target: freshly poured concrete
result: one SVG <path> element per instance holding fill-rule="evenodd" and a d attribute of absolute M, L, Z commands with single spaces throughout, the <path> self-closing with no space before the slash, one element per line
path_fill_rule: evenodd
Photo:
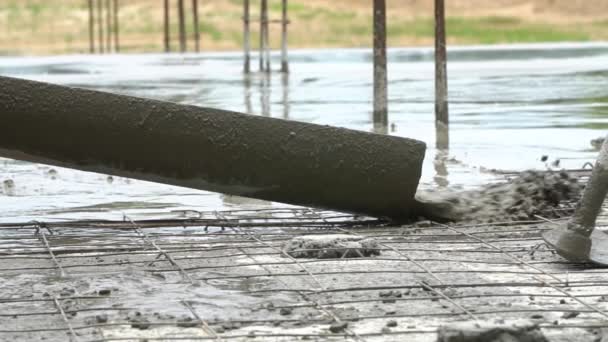
<path fill-rule="evenodd" d="M 65 274 L 62 278 L 34 226 L 14 231 L 1 228 L 0 251 L 0 341 L 67 341 L 68 325 L 77 331 L 77 342 L 175 338 L 249 341 L 253 336 L 260 341 L 328 340 L 333 341 L 409 341 L 436 342 L 440 327 L 451 323 L 480 321 L 505 326 L 518 319 L 533 320 L 550 342 L 580 341 L 587 342 L 597 341 L 606 318 L 600 312 L 608 311 L 608 286 L 606 269 L 590 269 L 566 263 L 541 244 L 540 232 L 552 226 L 536 223 L 506 226 L 485 225 L 448 229 L 441 225 L 381 226 L 338 229 L 322 222 L 337 214 L 330 212 L 303 217 L 301 222 L 313 222 L 320 228 L 284 227 L 271 228 L 264 225 L 283 215 L 278 210 L 246 214 L 257 219 L 242 220 L 243 227 L 220 229 L 218 222 L 207 230 L 192 221 L 186 229 L 178 223 L 157 228 L 141 228 L 150 238 L 145 241 L 130 222 L 120 222 L 111 227 L 103 223 L 96 227 L 61 224 L 50 226 L 53 234 L 41 229 Z M 379 256 L 360 258 L 297 258 L 297 262 L 283 255 L 280 247 L 294 235 L 310 238 L 343 233 L 374 239 L 383 251 Z M 185 272 L 186 276 L 151 245 L 151 241 L 166 251 Z M 215 213 L 203 213 L 204 224 L 211 224 Z M 56 297 L 68 320 L 63 319 L 54 302 Z M 342 324 L 335 321 L 347 323 L 346 329 L 333 332 Z M 491 244 L 492 248 L 466 234 Z M 236 218 L 235 214 L 223 213 L 228 218 Z M 516 262 L 506 252 L 526 264 Z M 187 307 L 192 308 L 201 321 Z"/>

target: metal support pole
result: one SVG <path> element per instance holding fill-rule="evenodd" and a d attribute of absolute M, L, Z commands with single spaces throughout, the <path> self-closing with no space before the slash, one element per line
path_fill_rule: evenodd
<path fill-rule="evenodd" d="M 449 137 L 447 133 L 449 121 L 448 108 L 447 75 L 446 33 L 445 30 L 445 19 L 444 0 L 435 0 L 435 117 L 438 134 L 436 138 L 438 146 L 449 146 Z"/>
<path fill-rule="evenodd" d="M 179 32 L 180 50 L 183 54 L 187 50 L 186 39 L 185 17 L 184 1 L 185 0 L 178 0 Z"/>
<path fill-rule="evenodd" d="M 597 160 L 593 168 L 592 174 L 586 186 L 580 202 L 574 215 L 568 224 L 568 230 L 581 234 L 589 237 L 595 228 L 597 217 L 601 211 L 601 207 L 608 192 L 608 140 L 604 140 Z"/>
<path fill-rule="evenodd" d="M 193 12 L 194 37 L 195 43 L 195 50 L 196 52 L 200 52 L 200 32 L 199 25 L 198 4 L 198 0 L 192 0 Z"/>
<path fill-rule="evenodd" d="M 97 0 L 98 28 L 99 51 L 102 55 L 103 54 L 105 49 L 104 48 L 103 17 L 103 5 L 102 0 Z"/>
<path fill-rule="evenodd" d="M 259 71 L 262 72 L 264 71 L 264 65 L 265 65 L 264 61 L 265 57 L 264 50 L 264 21 L 265 21 L 264 17 L 266 0 L 261 0 L 260 3 L 260 19 L 259 46 Z"/>
<path fill-rule="evenodd" d="M 374 63 L 373 67 L 374 79 L 374 111 L 373 118 L 375 131 L 388 126 L 388 112 L 387 105 L 388 101 L 387 88 L 387 66 L 386 43 L 386 0 L 374 0 L 373 15 L 373 39 L 374 45 L 373 49 Z"/>
<path fill-rule="evenodd" d="M 165 51 L 166 53 L 170 52 L 170 11 L 169 0 L 164 0 L 164 45 Z"/>
<path fill-rule="evenodd" d="M 114 20 L 113 18 L 114 26 L 114 42 L 115 52 L 120 52 L 119 37 L 119 5 L 118 0 L 113 0 L 113 7 L 114 11 L 113 14 Z"/>
<path fill-rule="evenodd" d="M 571 261 L 578 262 L 592 262 L 603 265 L 608 265 L 608 235 L 603 232 L 595 232 L 596 221 L 608 192 L 608 136 L 602 145 L 598 157 L 584 191 L 573 216 L 567 223 L 544 234 L 545 241 L 554 247 L 558 254 Z"/>
<path fill-rule="evenodd" d="M 288 0 L 282 0 L 282 26 L 281 49 L 281 72 L 288 73 L 289 71 L 287 51 L 287 28 L 289 23 L 287 18 Z"/>
<path fill-rule="evenodd" d="M 110 53 L 112 52 L 112 33 L 113 29 L 112 20 L 112 12 L 113 12 L 111 7 L 112 3 L 112 0 L 106 0 L 106 40 L 107 52 Z"/>
<path fill-rule="evenodd" d="M 91 54 L 95 54 L 95 37 L 94 30 L 95 32 L 94 17 L 94 7 L 93 0 L 88 0 L 89 23 L 89 50 Z"/>
<path fill-rule="evenodd" d="M 270 65 L 270 54 L 269 31 L 269 24 L 268 5 L 267 0 L 262 0 L 264 9 L 263 11 L 264 21 L 263 19 L 264 33 L 264 42 L 265 64 L 265 70 L 268 74 L 271 70 Z"/>
<path fill-rule="evenodd" d="M 250 73 L 250 4 L 249 0 L 244 0 L 244 13 L 243 20 L 244 30 L 243 34 L 244 36 L 243 40 L 244 44 L 244 73 Z"/>

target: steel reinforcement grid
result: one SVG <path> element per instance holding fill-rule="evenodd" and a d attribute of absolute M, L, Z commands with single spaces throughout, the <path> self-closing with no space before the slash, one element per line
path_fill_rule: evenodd
<path fill-rule="evenodd" d="M 415 341 L 436 341 L 438 327 L 456 321 L 507 321 L 525 319 L 536 321 L 546 336 L 576 336 L 578 340 L 597 338 L 608 325 L 608 270 L 565 262 L 544 244 L 539 234 L 568 219 L 572 212 L 573 203 L 565 203 L 552 212 L 551 220 L 540 214 L 533 220 L 470 225 L 444 224 L 426 221 L 405 225 L 395 225 L 375 219 L 306 208 L 284 208 L 203 212 L 189 211 L 187 218 L 155 220 L 134 220 L 126 216 L 120 221 L 29 222 L 0 225 L 0 340 L 136 341 L 257 340 L 286 341 L 298 340 Z M 320 259 L 295 258 L 284 252 L 283 245 L 296 236 L 320 236 L 330 234 L 348 235 L 373 239 L 378 243 L 379 256 Z"/>

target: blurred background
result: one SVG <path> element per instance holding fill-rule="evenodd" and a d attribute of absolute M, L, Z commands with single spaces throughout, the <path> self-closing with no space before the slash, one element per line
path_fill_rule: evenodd
<path fill-rule="evenodd" d="M 608 1 L 598 0 L 448 0 L 446 4 L 448 44 L 485 44 L 606 40 L 608 36 Z M 40 55 L 74 53 L 89 52 L 88 19 L 88 0 L 0 0 L 0 55 Z M 371 45 L 372 27 L 372 8 L 370 0 L 289 0 L 288 13 L 291 23 L 289 29 L 289 44 L 291 48 L 351 47 L 367 47 Z M 163 52 L 163 0 L 118 0 L 118 14 L 121 52 Z M 243 0 L 207 0 L 199 2 L 199 27 L 201 34 L 201 49 L 209 51 L 241 49 L 243 44 Z M 388 46 L 408 46 L 433 45 L 433 0 L 389 0 L 387 4 Z M 186 32 L 193 33 L 192 1 L 184 0 Z M 171 25 L 174 45 L 177 40 L 178 28 L 176 9 L 177 1 L 171 0 Z M 281 13 L 281 0 L 269 0 L 269 18 L 279 20 Z M 280 42 L 280 25 L 271 25 L 270 38 L 271 48 L 277 48 Z M 259 16 L 258 1 L 252 1 L 251 8 L 252 19 Z M 252 24 L 252 41 L 256 43 L 260 25 Z M 101 0 L 104 7 L 113 0 Z"/>
<path fill-rule="evenodd" d="M 381 0 L 268 0 L 269 37 L 268 70 L 261 72 L 259 60 L 261 0 L 0 0 L 0 75 L 258 115 L 335 126 L 418 139 L 428 144 L 420 189 L 473 187 L 504 178 L 494 170 L 519 171 L 530 169 L 579 169 L 598 155 L 593 140 L 606 134 L 608 123 L 608 0 L 445 0 L 449 114 L 448 145 L 439 146 L 435 112 L 434 0 L 387 0 L 387 117 L 377 121 L 374 110 L 373 6 Z M 0 169 L 2 220 L 88 218 L 121 218 L 124 213 L 152 215 L 180 209 L 216 210 L 233 207 L 275 205 L 212 193 L 10 160 L 0 158 Z M 250 63 L 244 57 L 244 7 L 250 3 Z M 287 2 L 286 49 L 289 72 L 283 72 L 282 43 L 283 2 Z M 196 51 L 196 26 L 200 34 Z M 106 53 L 100 54 L 100 39 Z M 184 41 L 180 43 L 180 31 L 184 31 Z"/>

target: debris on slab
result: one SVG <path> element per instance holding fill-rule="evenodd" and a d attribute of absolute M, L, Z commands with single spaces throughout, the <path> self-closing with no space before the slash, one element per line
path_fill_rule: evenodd
<path fill-rule="evenodd" d="M 334 323 L 330 325 L 329 330 L 333 333 L 340 333 L 344 331 L 348 326 L 348 323 L 346 322 L 334 322 Z"/>
<path fill-rule="evenodd" d="M 312 235 L 295 237 L 287 242 L 283 247 L 283 252 L 295 258 L 316 258 L 320 259 L 341 258 L 348 258 L 367 257 L 376 255 L 380 255 L 380 246 L 375 240 L 358 236 L 343 234 L 331 234 L 327 235 Z"/>
<path fill-rule="evenodd" d="M 509 322 L 501 321 L 499 323 L 485 322 L 477 322 L 473 321 L 452 323 L 452 324 L 441 326 L 438 331 L 438 342 L 539 342 L 548 342 L 548 340 L 544 335 L 537 324 L 531 321 L 525 320 L 518 320 Z"/>

